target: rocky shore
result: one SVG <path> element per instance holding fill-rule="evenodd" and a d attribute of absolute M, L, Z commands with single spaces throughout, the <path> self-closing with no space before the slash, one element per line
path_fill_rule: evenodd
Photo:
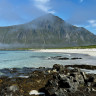
<path fill-rule="evenodd" d="M 26 68 L 26 67 L 21 69 L 19 68 L 5 69 L 1 69 L 0 72 L 2 72 L 2 75 L 0 77 L 0 96 L 96 96 L 96 75 L 94 74 L 87 74 L 84 72 L 80 70 L 80 68 L 89 69 L 94 69 L 94 71 L 96 67 L 92 66 L 84 65 L 68 65 L 64 66 L 62 65 L 56 64 L 52 66 L 54 67 L 52 68 L 47 68 L 43 67 L 35 68 Z"/>

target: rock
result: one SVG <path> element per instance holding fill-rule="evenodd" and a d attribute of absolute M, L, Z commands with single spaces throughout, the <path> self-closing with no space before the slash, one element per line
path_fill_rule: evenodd
<path fill-rule="evenodd" d="M 84 79 L 84 80 L 88 80 L 87 79 L 85 72 L 80 72 Z"/>
<path fill-rule="evenodd" d="M 2 88 L 1 95 L 0 96 L 22 96 L 22 94 L 21 94 L 18 86 L 17 85 L 13 85 L 8 87 L 7 87 L 3 89 Z"/>
<path fill-rule="evenodd" d="M 56 91 L 54 95 L 57 96 L 67 96 L 66 93 L 67 91 L 65 89 L 61 89 L 60 87 L 60 89 Z"/>
<path fill-rule="evenodd" d="M 78 68 L 75 68 L 71 70 L 70 76 L 73 76 L 75 81 L 76 81 L 80 84 L 84 84 L 86 79 L 87 79 L 87 78 L 84 72 L 80 72 L 82 71 Z"/>
<path fill-rule="evenodd" d="M 48 83 L 48 85 L 54 87 L 58 87 L 58 80 L 50 80 Z"/>
<path fill-rule="evenodd" d="M 61 80 L 59 83 L 60 86 L 58 87 L 63 88 L 71 88 L 72 86 L 70 82 L 71 81 L 65 81 Z"/>
<path fill-rule="evenodd" d="M 56 71 L 62 72 L 63 70 L 64 72 L 65 67 L 62 65 L 57 64 L 53 65 L 53 70 L 56 69 Z"/>
<path fill-rule="evenodd" d="M 92 76 L 91 75 L 88 79 L 88 82 L 94 82 L 94 79 L 96 79 Z"/>
<path fill-rule="evenodd" d="M 95 76 L 94 81 L 96 84 L 96 78 Z"/>
<path fill-rule="evenodd" d="M 91 90 L 94 92 L 96 92 L 96 89 L 92 88 Z"/>
<path fill-rule="evenodd" d="M 93 87 L 96 87 L 96 82 L 94 82 L 93 85 Z"/>
<path fill-rule="evenodd" d="M 92 89 L 88 87 L 84 90 L 87 92 L 90 92 L 91 90 Z"/>
<path fill-rule="evenodd" d="M 55 93 L 56 92 L 58 91 L 57 87 L 47 87 L 46 90 L 47 95 L 50 96 L 56 96 Z"/>
<path fill-rule="evenodd" d="M 0 83 L 2 83 L 3 82 L 0 78 Z"/>
<path fill-rule="evenodd" d="M 91 85 L 91 83 L 89 82 L 87 82 L 87 86 L 90 87 Z"/>
<path fill-rule="evenodd" d="M 50 74 L 51 72 L 51 70 L 46 71 Z"/>
<path fill-rule="evenodd" d="M 60 96 L 60 94 L 64 94 L 65 91 L 64 90 L 68 91 L 68 92 L 74 92 L 77 91 L 77 88 L 78 88 L 78 82 L 74 82 L 73 77 L 72 76 L 68 76 L 63 74 L 58 74 L 58 76 L 54 77 L 55 78 L 49 81 L 49 83 L 46 85 L 46 90 L 47 90 L 47 92 L 50 92 L 50 89 L 52 94 L 55 94 L 56 96 Z M 60 93 L 60 90 L 63 90 L 64 92 Z M 59 91 L 57 91 L 58 89 Z M 63 95 L 61 95 L 61 96 L 63 96 Z M 56 95 L 59 94 L 59 95 Z M 55 89 L 54 88 L 55 88 Z M 60 88 L 61 88 L 61 89 Z M 53 89 L 54 89 L 54 90 Z M 59 89 L 60 89 L 60 90 Z M 49 93 L 50 94 L 50 93 Z M 49 95 L 50 96 L 50 95 Z"/>
<path fill-rule="evenodd" d="M 34 96 L 36 95 L 45 96 L 43 95 L 48 96 L 94 96 L 96 95 L 96 90 L 95 92 L 96 87 L 96 83 L 95 81 L 96 75 L 88 74 L 87 75 L 79 69 L 77 68 L 73 69 L 69 69 L 62 65 L 56 64 L 52 67 L 54 68 L 35 68 L 35 70 L 31 68 L 23 68 L 23 71 L 20 69 L 18 69 L 20 73 L 19 77 L 9 78 L 1 77 L 0 80 L 0 96 L 27 96 L 31 95 Z M 26 72 L 24 74 L 23 76 L 30 76 L 27 78 L 21 78 L 20 76 L 21 75 L 21 77 L 23 73 L 21 72 Z M 91 94 L 95 94 L 95 95 L 91 95 Z M 42 93 L 44 92 L 45 94 Z M 14 70 L 15 72 L 15 69 Z M 33 90 L 30 90 L 31 89 Z"/>
<path fill-rule="evenodd" d="M 58 60 L 69 60 L 69 58 L 65 57 L 62 57 L 58 58 Z"/>
<path fill-rule="evenodd" d="M 57 73 L 57 70 L 55 69 L 51 71 L 55 72 L 53 73 Z"/>
<path fill-rule="evenodd" d="M 81 72 L 79 68 L 75 68 L 71 70 L 72 74 L 74 72 L 76 72 L 80 73 Z"/>
<path fill-rule="evenodd" d="M 47 59 L 51 59 L 62 60 L 69 60 L 69 58 L 60 56 L 56 56 L 54 57 L 50 57 Z"/>
<path fill-rule="evenodd" d="M 73 57 L 75 58 L 71 58 L 72 60 L 81 59 L 83 58 Z"/>
<path fill-rule="evenodd" d="M 84 84 L 84 79 L 82 75 L 78 73 L 73 73 L 69 75 L 74 77 L 74 81 L 78 82 L 80 84 Z"/>
<path fill-rule="evenodd" d="M 19 89 L 20 88 L 16 85 L 13 85 L 9 87 L 8 90 L 14 92 L 18 91 Z"/>
<path fill-rule="evenodd" d="M 62 74 L 59 74 L 58 76 L 59 80 L 67 81 L 67 79 L 68 79 L 66 75 Z"/>

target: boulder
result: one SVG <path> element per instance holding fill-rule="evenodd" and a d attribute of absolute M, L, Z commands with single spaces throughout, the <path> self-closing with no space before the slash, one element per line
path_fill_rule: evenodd
<path fill-rule="evenodd" d="M 0 96 L 23 96 L 21 92 L 20 94 L 20 91 L 18 85 L 11 85 L 13 86 L 5 87 L 5 88 L 1 90 L 1 92 Z"/>
<path fill-rule="evenodd" d="M 85 72 L 80 72 L 84 79 L 85 80 L 87 80 L 87 76 L 86 76 Z"/>
<path fill-rule="evenodd" d="M 83 58 L 73 57 L 75 58 L 71 58 L 72 60 L 81 59 Z"/>
<path fill-rule="evenodd" d="M 91 75 L 88 79 L 88 82 L 94 82 L 95 78 L 92 76 Z"/>
<path fill-rule="evenodd" d="M 67 92 L 66 94 L 67 91 L 64 89 L 61 88 L 55 92 L 54 96 L 67 96 Z"/>
<path fill-rule="evenodd" d="M 9 87 L 8 86 L 8 90 L 14 92 L 19 91 L 19 87 L 17 85 L 13 85 Z"/>
<path fill-rule="evenodd" d="M 65 70 L 65 67 L 62 65 L 57 64 L 53 65 L 53 71 L 55 68 L 57 72 L 58 71 L 61 72 Z"/>

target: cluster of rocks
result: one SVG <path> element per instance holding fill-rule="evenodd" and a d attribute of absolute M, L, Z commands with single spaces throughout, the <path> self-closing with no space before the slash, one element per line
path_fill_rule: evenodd
<path fill-rule="evenodd" d="M 87 95 L 86 94 L 86 92 L 93 92 L 93 91 L 95 92 L 96 90 L 94 89 L 93 88 L 95 82 L 96 85 L 96 80 L 95 78 L 91 76 L 92 77 L 87 77 L 85 73 L 85 72 L 80 71 L 80 69 L 76 68 L 75 68 L 71 70 L 67 73 L 64 72 L 65 69 L 64 66 L 56 64 L 56 65 L 53 66 L 53 69 L 56 69 L 58 72 L 59 73 L 52 76 L 54 77 L 50 80 L 48 82 L 45 87 L 46 92 L 48 95 L 49 96 L 72 96 L 68 94 L 70 94 L 78 92 L 80 92 L 85 95 L 81 95 L 79 94 L 76 96 L 78 96 L 92 96 L 87 94 Z M 80 89 L 80 88 L 84 90 L 82 92 Z M 76 95 L 71 95 L 74 96 Z"/>
<path fill-rule="evenodd" d="M 43 96 L 96 96 L 96 75 L 91 74 L 85 74 L 85 72 L 83 72 L 78 68 L 75 67 L 73 68 L 72 69 L 62 65 L 57 64 L 53 65 L 53 68 L 47 68 L 43 67 L 37 68 L 23 68 L 21 72 L 21 69 L 13 69 L 8 70 L 6 69 L 7 72 L 11 72 L 13 75 L 16 71 L 17 74 L 18 70 L 19 70 L 19 74 L 25 71 L 25 72 L 28 77 L 29 78 L 14 77 L 10 78 L 5 76 L 6 77 L 0 77 L 0 96 L 34 96 L 38 95 Z M 4 72 L 4 70 L 1 71 Z"/>
<path fill-rule="evenodd" d="M 7 86 L 3 89 L 2 90 L 0 96 L 23 96 L 23 94 L 21 94 L 20 90 L 18 86 L 19 85 L 10 85 L 12 86 Z"/>
<path fill-rule="evenodd" d="M 96 70 L 96 66 L 92 65 L 85 65 L 87 64 L 83 65 L 85 64 L 80 65 L 76 64 L 78 65 L 74 64 L 76 65 L 65 65 L 66 68 L 71 67 L 75 68 L 73 67 L 75 67 L 83 69 Z"/>
<path fill-rule="evenodd" d="M 71 60 L 82 59 L 82 58 L 77 57 L 73 57 L 71 58 L 59 56 L 54 56 L 56 57 L 50 57 L 47 59 L 55 60 L 53 59 L 58 60 Z"/>

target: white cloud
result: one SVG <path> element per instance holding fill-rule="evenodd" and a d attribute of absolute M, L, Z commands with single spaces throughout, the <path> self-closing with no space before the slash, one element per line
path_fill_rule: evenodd
<path fill-rule="evenodd" d="M 88 22 L 92 24 L 95 23 L 96 23 L 96 20 L 88 20 Z"/>
<path fill-rule="evenodd" d="M 34 0 L 34 5 L 41 10 L 47 13 L 53 13 L 54 15 L 55 11 L 51 9 L 53 8 L 49 5 L 51 0 Z"/>
<path fill-rule="evenodd" d="M 37 2 L 46 3 L 50 1 L 51 0 L 33 0 Z"/>
<path fill-rule="evenodd" d="M 81 4 L 84 0 L 80 0 Z"/>
<path fill-rule="evenodd" d="M 88 25 L 85 26 L 85 28 L 89 30 L 94 32 L 96 35 L 95 31 L 96 33 L 96 20 L 91 20 L 93 19 L 87 21 Z"/>
<path fill-rule="evenodd" d="M 93 27 L 96 27 L 96 20 L 88 20 L 89 25 Z"/>

